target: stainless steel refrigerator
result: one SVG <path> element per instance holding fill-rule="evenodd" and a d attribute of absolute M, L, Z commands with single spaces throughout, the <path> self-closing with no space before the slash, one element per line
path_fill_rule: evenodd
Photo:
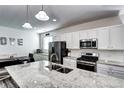
<path fill-rule="evenodd" d="M 55 63 L 62 64 L 63 64 L 63 57 L 66 57 L 68 54 L 68 52 L 66 48 L 66 42 L 64 41 L 57 41 L 55 42 L 50 42 L 49 45 L 49 61 L 51 61 Z"/>

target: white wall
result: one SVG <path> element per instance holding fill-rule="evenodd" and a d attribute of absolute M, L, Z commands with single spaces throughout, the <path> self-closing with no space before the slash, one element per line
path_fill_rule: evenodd
<path fill-rule="evenodd" d="M 7 41 L 8 39 L 7 45 L 0 45 L 0 58 L 5 58 L 11 55 L 20 56 L 27 56 L 29 52 L 34 52 L 35 49 L 39 48 L 39 41 L 38 34 L 37 34 L 34 32 L 27 30 L 28 31 L 24 31 L 16 29 L 4 27 L 0 27 L 0 37 L 7 37 Z M 11 38 L 9 37 L 14 38 L 16 39 L 16 44 L 13 46 L 10 45 L 8 38 Z M 17 39 L 20 39 L 21 37 L 23 40 L 23 46 L 18 46 L 17 43 Z"/>
<path fill-rule="evenodd" d="M 72 26 L 58 30 L 55 30 L 49 33 L 52 35 L 58 35 L 63 33 L 67 33 L 70 32 L 83 30 L 95 28 L 110 26 L 114 25 L 118 25 L 123 24 L 122 19 L 121 20 L 119 16 L 114 16 L 116 17 L 111 17 L 103 19 L 90 22 L 84 23 L 78 25 Z M 81 50 L 71 50 L 71 56 L 78 57 L 80 56 L 81 52 L 95 52 L 99 53 L 100 56 L 99 59 L 107 60 L 111 60 L 115 61 L 124 62 L 124 51 L 115 51 L 95 50 L 90 49 L 90 50 L 83 49 Z M 45 34 L 44 32 L 42 35 L 41 33 L 41 37 Z"/>

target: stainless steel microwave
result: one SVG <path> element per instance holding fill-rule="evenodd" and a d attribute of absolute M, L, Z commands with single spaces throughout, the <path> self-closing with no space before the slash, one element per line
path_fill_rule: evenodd
<path fill-rule="evenodd" d="M 98 44 L 98 40 L 95 38 L 93 39 L 84 39 L 80 40 L 80 48 L 83 49 L 97 49 Z"/>

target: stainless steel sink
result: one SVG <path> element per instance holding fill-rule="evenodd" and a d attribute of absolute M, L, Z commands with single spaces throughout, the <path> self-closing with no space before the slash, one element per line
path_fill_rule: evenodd
<path fill-rule="evenodd" d="M 48 68 L 52 70 L 57 70 L 62 68 L 62 66 L 56 65 L 52 65 L 52 69 L 51 66 L 45 66 Z"/>
<path fill-rule="evenodd" d="M 50 66 L 45 66 L 48 68 L 52 70 L 55 70 L 61 73 L 65 73 L 66 74 L 72 71 L 74 69 L 72 69 L 58 65 L 52 65 L 52 69 Z"/>
<path fill-rule="evenodd" d="M 68 73 L 72 71 L 73 69 L 62 67 L 64 68 L 62 68 L 56 71 L 67 74 Z"/>

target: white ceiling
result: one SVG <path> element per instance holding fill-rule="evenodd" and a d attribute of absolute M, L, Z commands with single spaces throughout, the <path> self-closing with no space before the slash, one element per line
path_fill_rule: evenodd
<path fill-rule="evenodd" d="M 44 6 L 44 10 L 46 11 L 50 18 L 50 20 L 46 22 L 40 21 L 37 20 L 34 16 L 40 11 L 41 7 L 41 5 L 31 5 L 30 8 L 30 19 L 29 17 L 30 22 L 34 29 L 39 28 L 43 29 L 44 30 L 52 30 L 61 28 L 77 24 L 81 23 L 95 20 L 108 17 L 114 16 L 118 15 L 119 10 L 122 10 L 124 7 L 124 6 L 117 6 L 95 5 L 46 5 Z M 8 5 L 10 6 L 5 5 L 1 5 L 0 8 L 0 25 L 3 26 L 12 27 L 10 28 L 24 29 L 20 26 L 22 26 L 26 20 L 26 6 L 22 5 Z M 55 22 L 52 22 L 53 17 L 54 18 L 58 21 Z"/>

